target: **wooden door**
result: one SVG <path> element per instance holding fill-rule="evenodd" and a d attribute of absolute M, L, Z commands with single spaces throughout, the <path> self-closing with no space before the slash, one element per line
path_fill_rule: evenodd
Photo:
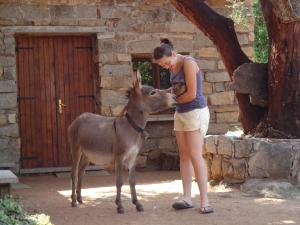
<path fill-rule="evenodd" d="M 92 37 L 84 36 L 63 36 L 59 37 L 21 37 L 17 38 L 17 66 L 18 74 L 20 134 L 21 134 L 21 162 L 22 168 L 37 168 L 60 167 L 69 166 L 71 161 L 68 143 L 67 142 L 67 128 L 72 121 L 80 114 L 84 112 L 94 112 L 95 107 L 94 98 L 94 69 L 92 49 Z"/>

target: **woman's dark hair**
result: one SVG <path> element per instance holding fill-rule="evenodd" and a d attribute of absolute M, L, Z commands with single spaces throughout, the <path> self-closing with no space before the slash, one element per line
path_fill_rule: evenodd
<path fill-rule="evenodd" d="M 157 60 L 163 57 L 164 56 L 170 56 L 172 55 L 172 51 L 174 50 L 172 42 L 168 39 L 167 38 L 163 38 L 162 40 L 161 38 L 161 44 L 160 46 L 155 48 L 153 52 L 153 57 L 156 61 Z"/>

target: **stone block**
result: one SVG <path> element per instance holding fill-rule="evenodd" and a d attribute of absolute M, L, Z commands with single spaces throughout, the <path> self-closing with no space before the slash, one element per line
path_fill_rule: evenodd
<path fill-rule="evenodd" d="M 292 159 L 292 152 L 293 150 L 291 144 L 286 143 L 282 142 L 272 143 L 262 140 L 256 140 L 254 143 L 254 154 L 250 157 L 249 162 L 249 173 L 250 177 L 257 178 L 266 178 L 283 179 L 287 179 L 289 175 L 290 171 L 290 167 Z"/>
<path fill-rule="evenodd" d="M 120 62 L 130 62 L 131 60 L 131 55 L 129 54 L 117 54 L 117 60 Z"/>
<path fill-rule="evenodd" d="M 8 121 L 7 118 L 8 117 L 4 114 L 0 114 L 0 126 L 6 125 Z"/>
<path fill-rule="evenodd" d="M 7 109 L 16 108 L 17 106 L 17 93 L 0 93 L 0 109 Z"/>
<path fill-rule="evenodd" d="M 214 91 L 217 92 L 224 92 L 225 90 L 225 88 L 224 83 L 215 83 L 214 86 Z"/>
<path fill-rule="evenodd" d="M 218 145 L 217 150 L 218 154 L 226 156 L 233 157 L 234 155 L 234 144 L 232 139 L 224 135 L 220 135 L 219 137 L 218 135 Z"/>
<path fill-rule="evenodd" d="M 177 147 L 175 140 L 173 137 L 166 137 L 158 139 L 158 148 L 163 149 L 169 149 L 170 151 L 173 150 L 171 151 L 176 151 Z"/>
<path fill-rule="evenodd" d="M 223 105 L 221 106 L 216 106 L 218 107 L 214 108 L 214 112 L 219 113 L 225 112 L 229 112 L 238 111 L 239 110 L 238 105 Z"/>
<path fill-rule="evenodd" d="M 11 123 L 16 123 L 16 114 L 8 114 L 8 122 Z"/>
<path fill-rule="evenodd" d="M 231 159 L 231 164 L 233 168 L 233 179 L 234 177 L 235 181 L 240 180 L 240 182 L 243 182 L 247 176 L 247 164 L 245 159 Z"/>
<path fill-rule="evenodd" d="M 240 140 L 235 140 L 234 142 L 235 150 L 234 157 L 237 158 L 243 158 L 250 157 L 250 155 L 253 151 L 253 144 L 254 140 L 250 139 L 242 139 Z"/>
<path fill-rule="evenodd" d="M 0 93 L 4 93 L 17 92 L 17 88 L 16 83 L 14 80 L 4 80 L 0 81 Z"/>
<path fill-rule="evenodd" d="M 16 65 L 16 61 L 15 57 L 9 56 L 2 56 L 4 55 L 0 56 L 0 66 L 4 67 L 8 67 Z"/>
<path fill-rule="evenodd" d="M 173 123 L 169 122 L 154 122 L 156 123 L 151 122 L 153 123 L 148 123 L 146 127 L 146 131 L 149 133 L 151 138 L 159 138 L 172 137 Z"/>
<path fill-rule="evenodd" d="M 128 44 L 128 51 L 131 53 L 152 53 L 154 48 L 158 46 L 159 44 L 159 42 L 151 40 L 142 40 L 140 41 L 134 41 Z"/>
<path fill-rule="evenodd" d="M 197 29 L 191 22 L 174 22 L 170 24 L 170 32 L 181 33 L 194 33 L 198 30 Z"/>
<path fill-rule="evenodd" d="M 224 65 L 223 61 L 218 61 L 218 69 L 222 70 L 226 69 L 225 65 Z"/>
<path fill-rule="evenodd" d="M 42 5 L 19 5 L 19 9 L 23 12 L 22 13 L 23 18 L 30 20 L 43 19 L 49 19 L 50 21 L 50 12 L 49 7 Z"/>
<path fill-rule="evenodd" d="M 145 30 L 145 32 L 152 33 L 160 33 L 167 32 L 167 28 L 168 28 L 166 23 L 146 23 L 144 28 Z"/>
<path fill-rule="evenodd" d="M 142 143 L 141 151 L 139 152 L 144 153 L 151 151 L 155 149 L 158 149 L 158 139 L 149 138 L 149 139 L 144 140 L 143 145 Z"/>
<path fill-rule="evenodd" d="M 129 65 L 111 65 L 107 64 L 109 65 L 104 65 L 102 69 L 103 73 L 101 74 L 104 76 L 128 76 L 132 75 L 133 71 L 132 67 Z"/>
<path fill-rule="evenodd" d="M 202 90 L 203 94 L 211 94 L 212 92 L 212 84 L 207 82 L 203 82 L 202 85 Z"/>
<path fill-rule="evenodd" d="M 229 92 L 224 92 L 214 93 L 208 96 L 208 103 L 212 105 L 230 105 L 234 103 L 234 92 L 232 91 L 227 91 Z"/>
<path fill-rule="evenodd" d="M 206 72 L 205 75 L 205 80 L 209 82 L 223 82 L 230 81 L 230 78 L 227 72 Z"/>
<path fill-rule="evenodd" d="M 204 48 L 201 48 L 198 53 L 199 57 L 215 58 L 216 58 L 220 57 L 219 53 L 216 48 L 212 47 L 208 47 Z"/>
<path fill-rule="evenodd" d="M 127 103 L 128 99 L 124 96 L 119 93 L 119 92 L 112 90 L 101 90 L 101 102 L 103 106 L 108 106 L 125 105 Z"/>
<path fill-rule="evenodd" d="M 216 122 L 219 123 L 224 123 L 237 122 L 239 117 L 239 113 L 235 111 L 236 112 L 228 112 L 216 113 Z"/>
<path fill-rule="evenodd" d="M 205 149 L 205 153 L 217 154 L 217 136 L 213 135 L 207 135 L 205 138 L 205 144 L 204 142 Z"/>
<path fill-rule="evenodd" d="M 52 18 L 59 19 L 72 19 L 74 20 L 76 18 L 75 13 L 75 8 L 71 6 L 65 5 L 55 5 L 50 7 L 50 14 Z"/>
<path fill-rule="evenodd" d="M 142 168 L 146 167 L 147 161 L 147 156 L 138 155 L 136 159 L 136 160 L 135 164 L 137 168 Z"/>
<path fill-rule="evenodd" d="M 197 61 L 197 62 L 201 70 L 215 70 L 216 68 L 216 61 L 214 60 L 210 60 L 200 59 L 198 60 Z"/>
<path fill-rule="evenodd" d="M 215 135 L 220 134 L 224 134 L 228 131 L 230 130 L 230 125 L 228 124 L 222 124 L 210 123 L 209 126 L 208 130 L 208 134 Z"/>
<path fill-rule="evenodd" d="M 81 18 L 88 19 L 92 19 L 97 18 L 97 11 L 99 8 L 93 5 L 76 5 L 74 9 L 75 17 L 78 19 L 83 19 Z"/>
<path fill-rule="evenodd" d="M 19 137 L 19 133 L 18 124 L 11 124 L 6 126 L 0 127 L 0 136 L 11 137 Z"/>
<path fill-rule="evenodd" d="M 213 155 L 213 157 L 211 167 L 211 178 L 217 180 L 221 180 L 223 178 L 222 171 L 222 157 L 219 155 Z"/>
<path fill-rule="evenodd" d="M 205 47 L 214 46 L 213 42 L 206 36 L 201 32 L 197 32 L 195 38 L 194 45 L 194 49 L 199 49 Z M 201 55 L 201 53 L 198 54 Z"/>

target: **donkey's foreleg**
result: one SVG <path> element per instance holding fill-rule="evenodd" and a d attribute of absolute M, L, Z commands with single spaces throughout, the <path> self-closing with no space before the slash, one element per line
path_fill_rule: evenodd
<path fill-rule="evenodd" d="M 123 166 L 121 162 L 117 162 L 116 160 L 116 180 L 117 194 L 115 202 L 117 206 L 117 211 L 119 214 L 123 214 L 124 212 L 124 210 L 121 199 L 121 190 L 123 183 Z"/>
<path fill-rule="evenodd" d="M 83 176 L 85 172 L 86 167 L 88 166 L 89 162 L 88 158 L 83 154 L 82 154 L 79 165 L 78 176 L 78 180 L 76 192 L 77 197 L 77 201 L 81 204 L 83 203 L 81 194 L 82 180 Z"/>
<path fill-rule="evenodd" d="M 82 153 L 80 149 L 77 149 L 73 152 L 72 157 L 72 169 L 71 173 L 72 187 L 72 193 L 71 197 L 72 201 L 71 205 L 72 207 L 76 207 L 77 204 L 76 199 L 76 194 L 75 192 L 77 188 L 78 178 L 78 168 Z"/>
<path fill-rule="evenodd" d="M 138 201 L 135 187 L 136 183 L 135 178 L 135 167 L 131 167 L 133 168 L 129 169 L 129 181 L 131 193 L 132 203 L 137 206 L 136 207 L 137 211 L 141 212 L 145 210 L 144 209 L 141 203 Z"/>

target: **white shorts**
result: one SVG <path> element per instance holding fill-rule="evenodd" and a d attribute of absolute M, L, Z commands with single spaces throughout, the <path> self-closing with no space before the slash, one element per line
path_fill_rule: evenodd
<path fill-rule="evenodd" d="M 206 108 L 199 109 L 195 109 L 191 111 L 180 113 L 179 112 L 175 112 L 174 119 L 174 131 L 191 131 L 200 130 L 204 137 L 205 136 L 207 132 L 210 118 L 210 115 L 208 107 L 204 107 Z"/>

